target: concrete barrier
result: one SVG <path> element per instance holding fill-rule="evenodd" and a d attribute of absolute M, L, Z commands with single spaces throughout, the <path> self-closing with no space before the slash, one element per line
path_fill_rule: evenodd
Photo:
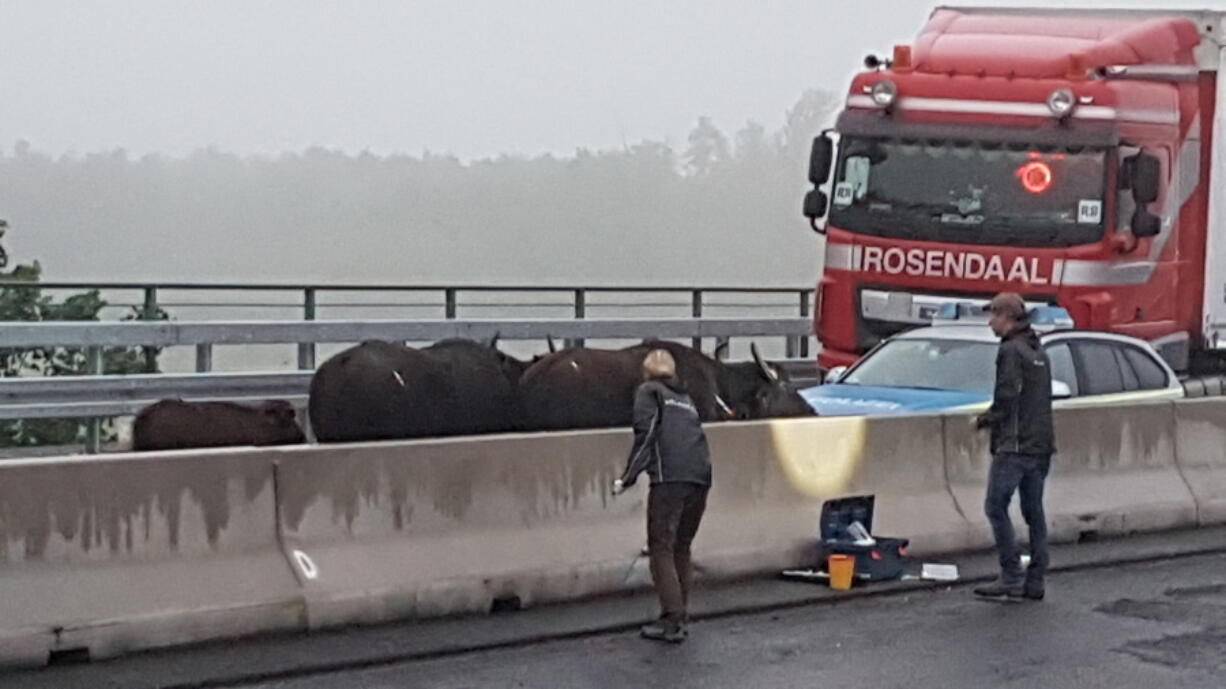
<path fill-rule="evenodd" d="M 1209 525 L 1226 523 L 1226 399 L 1216 398 L 1183 401 L 1175 405 L 1176 447 L 1179 467 L 1196 501 L 1198 524 Z"/>
<path fill-rule="evenodd" d="M 814 562 L 821 507 L 826 500 L 860 494 L 876 494 L 875 533 L 912 538 L 911 552 L 919 554 L 963 549 L 967 544 L 969 524 L 959 512 L 945 484 L 941 416 L 915 417 L 839 417 L 715 425 L 707 431 L 718 462 L 714 489 L 696 557 L 715 572 L 728 575 L 769 571 Z"/>
<path fill-rule="evenodd" d="M 1175 406 L 1169 402 L 1059 410 L 1054 414 L 1058 453 L 1054 456 L 1045 499 L 1051 541 L 1068 541 L 1099 534 L 1111 535 L 1196 525 L 1196 503 L 1175 461 Z M 992 544 L 990 529 L 982 508 L 989 464 L 988 433 L 974 431 L 969 425 L 969 416 L 950 416 L 947 421 L 946 446 L 947 475 L 952 493 L 976 529 L 975 542 L 986 547 Z M 1022 529 L 1016 499 L 1011 506 L 1015 522 Z"/>
<path fill-rule="evenodd" d="M 310 626 L 490 610 L 493 600 L 515 598 L 524 605 L 618 589 L 644 542 L 644 494 L 636 492 L 612 499 L 608 487 L 619 471 L 631 439 L 628 431 L 591 431 L 560 434 L 518 435 L 327 446 L 302 450 L 281 465 L 281 513 L 287 545 L 304 580 Z"/>
<path fill-rule="evenodd" d="M 646 480 L 623 496 L 611 498 L 607 487 L 620 471 L 632 439 L 628 430 L 614 430 L 321 447 L 299 451 L 279 467 L 281 508 L 286 543 L 304 581 L 311 627 L 488 610 L 501 598 L 528 605 L 632 588 L 645 582 L 630 575 L 645 568 L 639 552 L 645 541 Z M 713 425 L 709 430 L 716 475 L 707 515 L 695 546 L 695 566 L 704 577 L 728 577 L 813 563 L 821 504 L 826 499 L 865 492 L 878 494 L 878 531 L 912 537 L 920 552 L 963 548 L 969 529 L 945 487 L 940 417 L 907 419 L 815 419 Z"/>
<path fill-rule="evenodd" d="M 530 605 L 628 589 L 645 584 L 645 480 L 621 497 L 608 494 L 632 441 L 628 429 L 266 449 L 242 449 L 0 462 L 0 662 L 44 663 L 51 653 L 87 648 L 93 656 L 255 632 L 487 611 L 499 604 Z M 981 508 L 988 464 L 986 433 L 973 432 L 965 415 L 822 418 L 716 424 L 708 427 L 716 476 L 708 511 L 695 545 L 695 564 L 702 577 L 732 577 L 815 564 L 819 514 L 827 499 L 870 493 L 877 495 L 876 534 L 910 538 L 916 554 L 950 552 L 990 546 L 991 536 Z M 1197 524 L 1226 521 L 1226 400 L 1062 410 L 1056 416 L 1059 446 L 1046 502 L 1054 540 L 1072 540 L 1088 532 L 1116 534 Z"/>
<path fill-rule="evenodd" d="M 275 521 L 272 453 L 248 450 L 7 461 L 0 464 L 0 664 L 44 665 L 52 654 L 87 651 L 93 659 L 127 651 L 301 626 L 303 611 L 297 583 L 278 546 Z"/>

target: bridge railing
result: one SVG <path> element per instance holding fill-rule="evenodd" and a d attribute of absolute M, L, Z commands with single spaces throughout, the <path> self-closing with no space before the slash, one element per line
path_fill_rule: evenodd
<path fill-rule="evenodd" d="M 106 347 L 139 346 L 196 346 L 196 373 L 107 376 L 0 378 L 0 419 L 67 417 L 93 418 L 88 431 L 87 451 L 96 452 L 99 447 L 99 417 L 131 414 L 158 398 L 175 397 L 191 400 L 287 399 L 302 407 L 305 402 L 317 344 L 357 342 L 368 339 L 421 342 L 457 337 L 472 339 L 540 340 L 550 336 L 577 343 L 590 339 L 638 339 L 659 338 L 728 341 L 732 338 L 783 337 L 790 342 L 807 339 L 812 325 L 807 317 L 776 318 L 629 318 L 504 320 L 442 319 L 418 321 L 373 320 L 365 321 L 175 322 L 9 322 L 0 329 L 0 347 L 72 346 L 85 348 L 92 372 L 101 373 L 102 350 Z M 307 352 L 310 369 L 297 372 L 211 373 L 213 346 L 294 343 Z"/>
<path fill-rule="evenodd" d="M 540 315 L 542 310 L 556 316 L 565 313 L 578 320 L 596 317 L 643 317 L 646 311 L 664 309 L 671 317 L 686 313 L 692 318 L 771 313 L 810 318 L 814 290 L 810 287 L 667 286 L 651 285 L 599 286 L 567 285 L 448 285 L 311 283 L 109 282 L 57 281 L 49 282 L 0 281 L 0 291 L 30 289 L 61 291 L 102 290 L 113 315 L 117 309 L 146 321 L 154 321 L 164 309 L 176 320 L 199 321 L 212 319 L 207 314 L 224 313 L 218 320 L 234 320 L 234 313 L 277 315 L 253 320 L 276 320 L 296 311 L 307 321 L 327 318 L 351 320 L 355 314 L 365 316 L 375 312 L 400 320 L 455 319 L 492 316 L 504 320 Z M 785 341 L 786 358 L 807 358 L 809 354 L 811 329 Z M 296 366 L 302 370 L 314 369 L 316 349 L 311 342 L 299 343 Z M 583 345 L 583 337 L 569 339 L 568 345 Z M 694 338 L 691 345 L 700 348 L 700 339 Z"/>
<path fill-rule="evenodd" d="M 160 399 L 179 398 L 188 401 L 231 401 L 284 399 L 300 407 L 305 406 L 313 371 L 287 372 L 202 373 L 196 374 L 149 374 L 12 378 L 0 379 L 0 420 L 39 418 L 81 418 L 133 415 L 142 408 Z"/>

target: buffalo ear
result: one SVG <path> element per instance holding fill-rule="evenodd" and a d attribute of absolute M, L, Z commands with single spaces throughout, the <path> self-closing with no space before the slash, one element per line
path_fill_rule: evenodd
<path fill-rule="evenodd" d="M 296 416 L 295 410 L 289 402 L 284 400 L 274 400 L 264 404 L 263 413 L 267 416 L 279 420 L 286 420 L 293 421 Z"/>
<path fill-rule="evenodd" d="M 496 331 L 490 339 L 486 341 L 486 346 L 492 349 L 497 349 L 498 342 L 500 337 L 500 331 Z"/>
<path fill-rule="evenodd" d="M 778 383 L 780 379 L 778 372 L 772 367 L 762 358 L 758 349 L 756 343 L 751 343 L 751 353 L 763 376 L 769 381 L 773 383 Z"/>

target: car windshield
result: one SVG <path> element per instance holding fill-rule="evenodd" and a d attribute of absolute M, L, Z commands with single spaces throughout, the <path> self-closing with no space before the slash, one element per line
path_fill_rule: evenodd
<path fill-rule="evenodd" d="M 831 221 L 844 229 L 873 235 L 962 243 L 1035 246 L 1064 246 L 1098 241 L 1103 235 L 1106 150 L 1100 148 L 1068 147 L 1037 149 L 998 143 L 844 137 L 836 174 Z"/>
<path fill-rule="evenodd" d="M 941 339 L 902 338 L 889 341 L 859 363 L 842 379 L 841 383 L 861 385 L 941 389 L 991 394 L 994 384 L 994 363 L 998 345 L 994 342 Z"/>

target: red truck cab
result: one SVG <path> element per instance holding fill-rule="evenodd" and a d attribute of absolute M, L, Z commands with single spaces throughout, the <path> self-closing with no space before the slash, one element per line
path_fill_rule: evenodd
<path fill-rule="evenodd" d="M 1226 223 L 1210 223 L 1210 183 L 1215 168 L 1216 76 L 1222 53 L 1219 37 L 1225 13 L 937 8 L 912 46 L 898 46 L 890 59 L 869 58 L 864 71 L 854 77 L 836 125 L 815 140 L 804 213 L 825 237 L 825 262 L 814 311 L 823 368 L 849 364 L 883 338 L 929 321 L 942 304 L 1015 291 L 1034 304 L 1055 304 L 1067 308 L 1078 328 L 1111 331 L 1148 340 L 1178 369 L 1188 367 L 1189 353 L 1211 345 L 1226 318 L 1226 282 L 1209 242 L 1210 224 L 1226 231 Z M 1206 268 L 1216 282 L 1206 293 Z"/>

